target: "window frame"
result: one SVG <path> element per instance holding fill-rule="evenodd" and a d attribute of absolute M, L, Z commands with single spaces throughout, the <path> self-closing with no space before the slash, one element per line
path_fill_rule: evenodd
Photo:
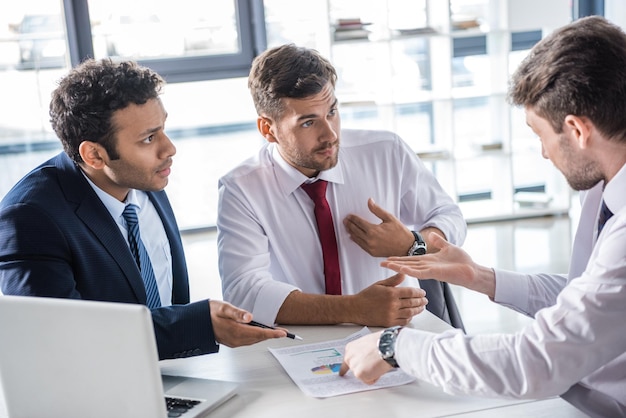
<path fill-rule="evenodd" d="M 139 64 L 149 67 L 161 75 L 169 82 L 186 82 L 244 77 L 248 76 L 254 57 L 267 48 L 263 0 L 234 0 L 236 10 L 236 23 L 240 41 L 240 53 L 145 60 L 137 59 Z M 93 44 L 88 6 L 88 0 L 63 0 L 69 52 L 71 65 L 75 66 L 86 59 L 94 56 Z"/>

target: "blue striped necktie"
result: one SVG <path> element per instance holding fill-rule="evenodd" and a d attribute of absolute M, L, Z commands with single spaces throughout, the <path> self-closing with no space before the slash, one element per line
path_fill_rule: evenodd
<path fill-rule="evenodd" d="M 127 223 L 128 237 L 130 248 L 141 274 L 145 287 L 147 298 L 146 305 L 151 309 L 161 306 L 160 298 L 155 276 L 149 256 L 141 240 L 138 222 L 138 217 L 134 204 L 128 204 L 123 211 L 123 216 Z"/>

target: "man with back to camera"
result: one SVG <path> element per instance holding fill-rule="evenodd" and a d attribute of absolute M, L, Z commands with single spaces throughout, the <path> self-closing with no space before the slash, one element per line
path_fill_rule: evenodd
<path fill-rule="evenodd" d="M 527 123 L 541 141 L 543 157 L 550 159 L 563 174 L 572 188 L 579 191 L 582 204 L 568 275 L 513 273 L 478 265 L 461 249 L 432 235 L 432 243 L 440 252 L 422 257 L 389 258 L 383 265 L 397 272 L 428 277 L 464 286 L 487 295 L 490 299 L 534 318 L 532 323 L 516 334 L 464 336 L 452 330 L 438 335 L 418 330 L 395 328 L 372 334 L 348 344 L 340 374 L 344 375 L 350 368 L 363 381 L 371 384 L 394 366 L 442 388 L 448 393 L 511 398 L 540 398 L 558 395 L 592 417 L 622 417 L 626 414 L 626 178 L 626 33 L 602 17 L 594 16 L 580 19 L 557 30 L 536 45 L 512 77 L 509 93 L 511 103 L 525 108 Z"/>
<path fill-rule="evenodd" d="M 176 149 L 164 131 L 167 114 L 158 95 L 164 82 L 158 74 L 135 63 L 88 60 L 71 70 L 61 81 L 53 93 L 49 109 L 52 125 L 65 150 L 30 172 L 13 187 L 0 203 L 0 287 L 5 295 L 41 296 L 145 304 L 151 309 L 160 358 L 185 357 L 219 351 L 218 343 L 233 347 L 285 336 L 285 330 L 268 330 L 246 325 L 252 318 L 250 313 L 215 299 L 190 303 L 187 268 L 178 227 L 164 189 L 167 183 Z M 133 241 L 130 225 L 138 220 L 138 240 Z"/>
<path fill-rule="evenodd" d="M 247 160 L 219 180 L 218 234 L 219 263 L 224 299 L 251 311 L 257 320 L 269 324 L 323 324 L 354 323 L 373 326 L 405 325 L 426 307 L 439 317 L 462 329 L 462 323 L 449 288 L 431 280 L 421 280 L 421 290 L 413 278 L 407 278 L 408 285 L 401 285 L 406 278 L 402 274 L 388 277 L 388 272 L 380 267 L 381 257 L 424 253 L 430 243 L 421 239 L 428 232 L 434 232 L 454 243 L 461 245 L 466 235 L 466 224 L 459 209 L 411 149 L 395 134 L 383 131 L 341 130 L 337 99 L 334 92 L 337 75 L 333 66 L 316 51 L 291 45 L 284 45 L 263 52 L 254 60 L 248 83 L 258 115 L 258 130 L 267 142 L 253 158 Z"/>

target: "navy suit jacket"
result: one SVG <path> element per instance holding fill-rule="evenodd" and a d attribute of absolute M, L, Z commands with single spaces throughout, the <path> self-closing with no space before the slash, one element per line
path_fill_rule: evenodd
<path fill-rule="evenodd" d="M 117 225 L 76 164 L 63 151 L 29 173 L 12 188 L 0 203 L 0 288 L 5 295 L 18 295 L 52 297 L 146 304 L 146 295 L 142 279 L 128 246 Z M 172 306 L 153 309 L 152 315 L 160 359 L 184 357 L 218 351 L 211 323 L 208 300 L 189 303 L 189 282 L 183 247 L 175 218 L 165 192 L 147 192 L 161 219 L 170 243 L 173 275 Z"/>

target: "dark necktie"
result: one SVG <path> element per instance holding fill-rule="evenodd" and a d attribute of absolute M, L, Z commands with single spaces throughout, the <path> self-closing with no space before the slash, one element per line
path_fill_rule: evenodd
<path fill-rule="evenodd" d="M 598 235 L 599 237 L 601 231 L 603 228 L 605 224 L 613 215 L 613 214 L 608 208 L 603 199 L 600 214 L 598 220 Z"/>
<path fill-rule="evenodd" d="M 341 279 L 337 244 L 334 225 L 330 208 L 325 196 L 326 194 L 327 182 L 323 180 L 319 180 L 313 183 L 303 184 L 302 187 L 313 201 L 315 205 L 314 212 L 318 229 L 319 236 L 322 248 L 324 269 L 326 294 L 337 295 L 341 295 Z"/>
<path fill-rule="evenodd" d="M 141 240 L 138 222 L 138 217 L 135 209 L 136 205 L 128 204 L 123 211 L 123 216 L 126 220 L 128 232 L 128 239 L 131 251 L 134 257 L 141 274 L 145 287 L 147 298 L 146 305 L 150 308 L 155 308 L 161 306 L 160 298 L 155 276 L 149 256 Z"/>

